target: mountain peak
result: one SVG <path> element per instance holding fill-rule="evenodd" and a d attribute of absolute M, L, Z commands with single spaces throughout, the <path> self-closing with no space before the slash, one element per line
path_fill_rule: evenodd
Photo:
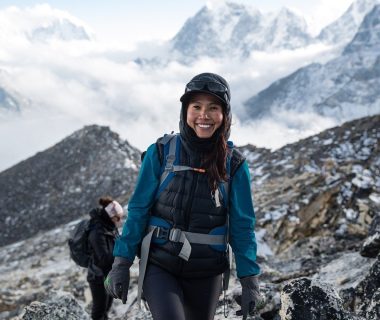
<path fill-rule="evenodd" d="M 32 41 L 46 42 L 54 39 L 55 40 L 69 41 L 76 40 L 90 40 L 90 37 L 83 26 L 77 25 L 65 17 L 64 19 L 58 19 L 51 21 L 48 25 L 39 26 L 32 30 L 29 34 L 29 39 Z"/>
<path fill-rule="evenodd" d="M 2 16 L 0 23 L 1 36 L 5 39 L 14 38 L 26 39 L 31 42 L 48 42 L 56 40 L 63 41 L 70 41 L 74 40 L 87 41 L 92 38 L 92 34 L 87 26 L 79 19 L 64 11 L 53 8 L 47 4 L 43 4 L 25 8 L 11 7 L 1 10 Z"/>
<path fill-rule="evenodd" d="M 332 119 L 338 123 L 360 117 L 380 113 L 380 94 L 378 89 L 380 82 L 380 55 L 380 5 L 377 5 L 366 15 L 356 35 L 352 41 L 345 49 L 342 55 L 329 61 L 324 65 L 313 63 L 299 69 L 287 76 L 274 82 L 268 87 L 246 101 L 245 105 L 248 115 L 253 119 L 268 116 L 276 118 L 278 114 L 288 113 L 316 113 L 322 117 Z"/>
<path fill-rule="evenodd" d="M 365 17 L 359 28 L 358 32 L 350 43 L 346 47 L 343 54 L 349 54 L 354 53 L 365 50 L 369 50 L 378 53 L 380 49 L 380 4 L 374 7 Z M 376 51 L 375 48 L 379 48 Z"/>
<path fill-rule="evenodd" d="M 96 202 L 97 198 L 103 195 L 110 195 L 116 198 L 126 200 L 131 192 L 136 178 L 140 160 L 140 152 L 126 141 L 121 140 L 118 134 L 103 126 L 91 125 L 77 131 L 50 148 L 38 153 L 34 156 L 0 173 L 0 206 L 2 210 L 0 218 L 0 225 L 4 226 L 4 231 L 0 236 L 0 246 L 9 243 L 26 238 L 42 230 L 46 230 L 58 225 L 82 217 Z M 16 212 L 21 216 L 17 219 L 10 219 Z"/>
<path fill-rule="evenodd" d="M 202 56 L 214 57 L 233 56 L 247 57 L 254 50 L 267 51 L 271 51 L 275 49 L 293 49 L 307 45 L 311 41 L 311 37 L 307 32 L 307 25 L 304 18 L 287 8 L 283 8 L 277 13 L 271 13 L 263 14 L 258 10 L 252 7 L 232 2 L 224 2 L 215 6 L 214 3 L 208 6 L 203 7 L 193 18 L 188 19 L 184 25 L 171 42 L 172 50 L 179 53 L 188 60 L 194 60 Z"/>
<path fill-rule="evenodd" d="M 334 44 L 347 42 L 351 40 L 355 35 L 362 21 L 366 14 L 372 10 L 375 5 L 380 4 L 380 0 L 355 0 L 343 14 L 342 16 L 321 30 L 320 34 L 317 38 L 322 41 L 328 43 Z"/>

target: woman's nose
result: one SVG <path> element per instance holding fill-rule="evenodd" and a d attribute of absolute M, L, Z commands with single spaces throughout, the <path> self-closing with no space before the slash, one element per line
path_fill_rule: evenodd
<path fill-rule="evenodd" d="M 209 117 L 208 112 L 206 109 L 202 109 L 200 112 L 200 117 L 203 118 L 208 118 Z"/>

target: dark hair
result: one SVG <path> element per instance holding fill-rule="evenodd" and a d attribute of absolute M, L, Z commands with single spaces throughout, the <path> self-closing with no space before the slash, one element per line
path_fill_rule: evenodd
<path fill-rule="evenodd" d="M 104 208 L 108 206 L 108 204 L 110 204 L 114 199 L 112 197 L 108 196 L 104 196 L 100 198 L 99 199 L 98 201 L 99 205 L 100 205 Z"/>
<path fill-rule="evenodd" d="M 219 183 L 223 181 L 227 181 L 228 179 L 226 167 L 227 154 L 228 152 L 227 147 L 226 132 L 230 130 L 231 122 L 231 118 L 226 116 L 225 112 L 225 108 L 223 108 L 223 118 L 222 125 L 218 129 L 216 133 L 218 137 L 213 149 L 209 152 L 205 154 L 203 166 L 206 169 L 209 185 L 214 192 L 217 188 Z"/>

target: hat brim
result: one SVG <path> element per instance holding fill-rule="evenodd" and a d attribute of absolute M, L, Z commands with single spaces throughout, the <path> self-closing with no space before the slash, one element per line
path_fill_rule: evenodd
<path fill-rule="evenodd" d="M 218 98 L 218 100 L 222 102 L 223 105 L 226 105 L 226 101 L 224 101 L 221 97 L 214 93 L 207 90 L 191 90 L 193 91 L 189 91 L 183 94 L 180 99 L 181 102 L 185 102 L 189 100 L 190 96 L 197 93 L 205 93 L 213 96 L 217 98 Z"/>

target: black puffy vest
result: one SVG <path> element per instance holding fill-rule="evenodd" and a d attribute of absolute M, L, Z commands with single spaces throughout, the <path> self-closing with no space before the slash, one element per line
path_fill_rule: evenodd
<path fill-rule="evenodd" d="M 208 234 L 214 228 L 226 225 L 227 213 L 227 208 L 224 206 L 216 207 L 215 203 L 211 195 L 211 191 L 205 174 L 192 171 L 182 171 L 176 173 L 174 177 L 165 189 L 160 195 L 151 210 L 151 215 L 164 219 L 174 227 L 185 231 Z M 183 244 L 168 241 L 164 244 L 156 244 L 152 242 L 148 261 L 178 276 L 193 278 L 203 277 L 207 277 L 223 273 L 229 266 L 228 257 L 228 253 L 224 251 L 217 251 L 208 245 L 198 244 L 191 244 L 192 248 L 191 254 L 188 262 L 178 256 Z M 180 164 L 198 168 L 200 168 L 200 156 L 193 153 L 193 151 L 191 156 L 182 144 L 180 156 Z M 231 164 L 231 176 L 244 160 L 243 156 L 234 149 Z M 162 154 L 162 145 L 157 144 L 160 154 Z"/>

